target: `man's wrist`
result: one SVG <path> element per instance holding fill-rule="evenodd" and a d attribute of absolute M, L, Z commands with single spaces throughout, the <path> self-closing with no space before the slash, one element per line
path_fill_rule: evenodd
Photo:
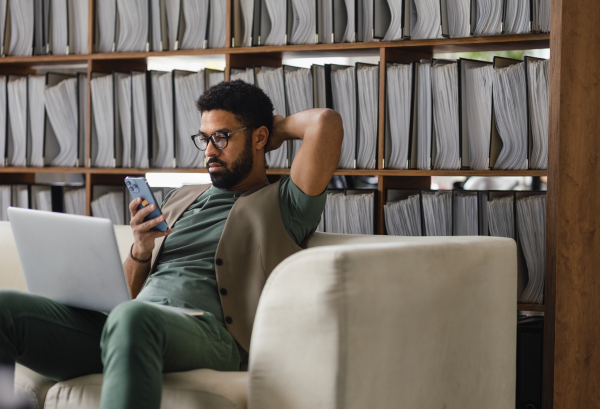
<path fill-rule="evenodd" d="M 130 251 L 130 254 L 135 261 L 144 261 L 149 260 L 152 256 L 152 251 L 140 251 L 134 242 Z"/>

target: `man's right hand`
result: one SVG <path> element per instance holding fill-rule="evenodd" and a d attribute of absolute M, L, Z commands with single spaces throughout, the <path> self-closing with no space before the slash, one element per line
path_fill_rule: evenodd
<path fill-rule="evenodd" d="M 132 252 L 135 257 L 145 260 L 151 257 L 155 244 L 154 242 L 156 238 L 166 236 L 172 232 L 172 228 L 169 228 L 166 232 L 149 230 L 160 223 L 164 220 L 164 215 L 155 218 L 144 222 L 144 218 L 157 208 L 155 205 L 150 205 L 138 210 L 142 200 L 141 198 L 136 198 L 129 204 L 129 208 L 131 215 L 131 220 L 130 225 L 133 231 L 134 239 L 134 244 Z"/>

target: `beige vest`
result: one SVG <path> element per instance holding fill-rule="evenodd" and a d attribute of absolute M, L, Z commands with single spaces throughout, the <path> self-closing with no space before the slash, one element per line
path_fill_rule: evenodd
<path fill-rule="evenodd" d="M 267 279 L 275 267 L 286 258 L 301 249 L 289 235 L 285 229 L 281 215 L 279 201 L 279 182 L 270 185 L 266 182 L 243 194 L 234 204 L 228 216 L 215 256 L 215 268 L 221 303 L 227 330 L 245 350 L 249 351 L 251 333 L 260 295 Z M 187 208 L 195 202 L 211 185 L 184 186 L 176 190 L 167 202 L 162 210 L 168 225 L 172 227 Z M 162 249 L 164 238 L 157 239 L 153 253 L 151 275 L 155 269 L 155 262 Z"/>

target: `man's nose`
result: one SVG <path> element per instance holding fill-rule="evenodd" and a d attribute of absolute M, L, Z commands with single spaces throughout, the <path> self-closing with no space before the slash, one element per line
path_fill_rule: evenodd
<path fill-rule="evenodd" d="M 206 158 L 217 157 L 220 155 L 220 150 L 214 147 L 212 140 L 209 139 L 207 147 L 205 151 L 205 154 Z"/>

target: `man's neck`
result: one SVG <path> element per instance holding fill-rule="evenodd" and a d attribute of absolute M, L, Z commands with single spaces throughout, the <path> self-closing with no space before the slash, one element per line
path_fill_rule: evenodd
<path fill-rule="evenodd" d="M 264 166 L 262 169 L 258 168 L 253 170 L 247 177 L 234 186 L 228 189 L 222 189 L 229 191 L 249 191 L 255 187 L 260 185 L 267 181 L 266 171 L 265 171 Z"/>

